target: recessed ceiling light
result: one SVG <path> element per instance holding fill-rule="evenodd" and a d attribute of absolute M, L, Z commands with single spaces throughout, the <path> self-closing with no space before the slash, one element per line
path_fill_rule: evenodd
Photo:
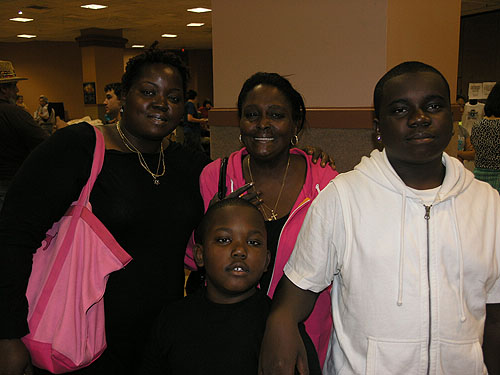
<path fill-rule="evenodd" d="M 28 39 L 37 37 L 36 35 L 24 34 L 18 34 L 17 37 L 22 38 L 28 38 Z"/>
<path fill-rule="evenodd" d="M 144 45 L 134 44 L 136 45 L 132 45 L 132 48 L 143 48 L 146 46 Z"/>
<path fill-rule="evenodd" d="M 108 7 L 104 5 L 94 4 L 86 4 L 88 5 L 83 5 L 80 7 L 84 8 L 96 10 L 107 8 Z"/>
<path fill-rule="evenodd" d="M 204 23 L 190 23 L 185 26 L 192 27 L 200 27 L 204 25 Z"/>
<path fill-rule="evenodd" d="M 22 11 L 18 11 L 18 14 L 21 15 L 24 13 Z"/>
<path fill-rule="evenodd" d="M 199 8 L 194 8 L 188 9 L 186 10 L 190 12 L 199 13 L 210 12 L 212 10 L 207 8 L 197 7 Z"/>
<path fill-rule="evenodd" d="M 178 36 L 175 34 L 162 34 L 161 36 L 165 38 L 175 38 Z"/>
<path fill-rule="evenodd" d="M 27 22 L 32 21 L 34 20 L 30 18 L 17 17 L 9 19 L 12 21 L 21 22 Z"/>

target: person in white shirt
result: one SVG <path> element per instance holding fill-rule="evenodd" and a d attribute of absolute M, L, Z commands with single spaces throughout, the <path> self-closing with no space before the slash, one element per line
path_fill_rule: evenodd
<path fill-rule="evenodd" d="M 309 210 L 273 300 L 261 351 L 260 374 L 293 374 L 295 366 L 301 373 L 308 373 L 303 350 L 296 327 L 311 311 L 318 293 L 332 284 L 332 314 L 335 328 L 323 370 L 324 374 L 487 374 L 486 362 L 491 374 L 499 363 L 497 353 L 483 360 L 483 331 L 485 353 L 498 351 L 498 329 L 488 323 L 498 318 L 500 309 L 500 200 L 497 192 L 487 184 L 477 180 L 459 161 L 443 152 L 451 137 L 453 131 L 449 86 L 442 74 L 431 66 L 418 62 L 405 62 L 393 68 L 377 83 L 374 96 L 375 117 L 374 123 L 377 136 L 384 144 L 383 151 L 375 150 L 351 171 L 337 176 L 318 196 Z"/>

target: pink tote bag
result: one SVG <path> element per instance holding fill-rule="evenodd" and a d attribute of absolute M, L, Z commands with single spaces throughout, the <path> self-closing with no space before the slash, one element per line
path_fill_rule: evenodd
<path fill-rule="evenodd" d="M 30 352 L 32 363 L 36 366 L 57 374 L 76 370 L 89 365 L 101 355 L 106 347 L 104 308 L 103 296 L 108 278 L 110 273 L 121 269 L 133 259 L 117 242 L 101 222 L 93 215 L 89 199 L 90 193 L 103 164 L 105 148 L 102 133 L 96 129 L 96 143 L 91 174 L 77 201 L 73 203 L 63 217 L 47 232 L 47 236 L 33 257 L 33 266 L 26 293 L 29 304 L 28 322 L 30 331 L 22 340 Z"/>

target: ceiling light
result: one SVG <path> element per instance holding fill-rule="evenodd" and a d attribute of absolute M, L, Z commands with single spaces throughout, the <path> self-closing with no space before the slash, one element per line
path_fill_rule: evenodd
<path fill-rule="evenodd" d="M 22 11 L 18 11 L 18 14 L 21 15 L 24 13 Z"/>
<path fill-rule="evenodd" d="M 28 38 L 28 39 L 37 37 L 36 35 L 24 34 L 18 34 L 17 37 L 22 38 Z"/>
<path fill-rule="evenodd" d="M 17 17 L 9 19 L 12 21 L 21 22 L 27 22 L 32 21 L 34 20 L 30 18 Z"/>
<path fill-rule="evenodd" d="M 107 8 L 108 7 L 104 5 L 94 4 L 86 4 L 88 5 L 83 5 L 80 7 L 84 8 L 96 10 Z"/>
<path fill-rule="evenodd" d="M 143 48 L 146 46 L 144 45 L 134 44 L 136 45 L 132 45 L 131 48 Z"/>
<path fill-rule="evenodd" d="M 199 27 L 204 25 L 204 23 L 190 23 L 185 26 L 192 27 Z"/>
<path fill-rule="evenodd" d="M 161 36 L 165 38 L 175 38 L 178 36 L 175 34 L 162 34 Z"/>
<path fill-rule="evenodd" d="M 199 8 L 195 8 L 187 9 L 187 11 L 197 13 L 202 13 L 209 12 L 212 10 L 207 8 L 197 7 Z"/>

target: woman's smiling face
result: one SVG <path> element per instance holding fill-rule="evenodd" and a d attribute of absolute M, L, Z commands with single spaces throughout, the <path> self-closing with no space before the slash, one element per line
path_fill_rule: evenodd
<path fill-rule="evenodd" d="M 140 74 L 132 85 L 125 98 L 124 105 L 124 110 L 122 121 L 128 134 L 137 140 L 155 141 L 159 141 L 172 132 L 180 122 L 183 116 L 184 110 L 184 96 L 182 79 L 177 69 L 165 64 L 159 63 L 154 63 L 143 66 Z"/>
<path fill-rule="evenodd" d="M 263 159 L 273 158 L 282 153 L 288 153 L 291 139 L 296 133 L 297 127 L 292 118 L 292 109 L 290 104 L 286 98 L 277 87 L 267 85 L 259 84 L 249 91 L 242 106 L 242 112 L 240 122 L 240 130 L 243 142 L 251 156 L 256 158 Z"/>
<path fill-rule="evenodd" d="M 392 164 L 400 162 L 404 163 L 421 164 L 439 158 L 449 142 L 452 134 L 452 115 L 448 89 L 440 76 L 432 72 L 418 72 L 416 73 L 406 73 L 395 77 L 387 81 L 384 86 L 379 118 L 375 120 L 375 125 L 379 128 L 388 157 Z"/>

